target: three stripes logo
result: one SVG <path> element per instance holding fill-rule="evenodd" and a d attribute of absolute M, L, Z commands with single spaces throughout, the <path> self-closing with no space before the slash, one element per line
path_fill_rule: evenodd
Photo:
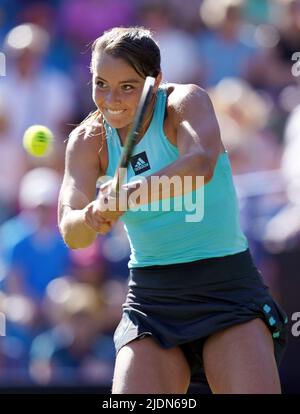
<path fill-rule="evenodd" d="M 146 152 L 145 151 L 143 152 L 138 154 L 132 157 L 130 161 L 135 174 L 136 175 L 143 173 L 143 172 L 148 170 L 151 168 L 148 159 Z"/>

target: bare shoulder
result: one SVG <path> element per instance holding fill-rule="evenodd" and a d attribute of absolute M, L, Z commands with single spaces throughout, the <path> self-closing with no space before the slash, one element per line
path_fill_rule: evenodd
<path fill-rule="evenodd" d="M 172 114 L 175 119 L 181 119 L 185 117 L 190 111 L 194 112 L 198 112 L 198 116 L 199 114 L 204 112 L 209 113 L 213 113 L 212 105 L 209 97 L 206 91 L 202 88 L 197 85 L 193 84 L 169 84 L 167 87 L 168 98 L 168 102 L 167 106 L 168 110 L 168 113 Z"/>
<path fill-rule="evenodd" d="M 104 126 L 97 120 L 94 121 L 87 123 L 83 123 L 79 125 L 70 133 L 67 145 L 67 148 L 71 151 L 81 150 L 85 149 L 86 151 L 90 151 L 94 150 L 97 145 L 100 149 L 102 139 L 105 135 Z"/>
<path fill-rule="evenodd" d="M 100 160 L 103 158 L 103 154 L 100 154 L 107 148 L 104 148 L 105 138 L 105 130 L 103 124 L 98 120 L 94 120 L 90 122 L 85 122 L 76 127 L 70 134 L 68 139 L 67 148 L 67 158 L 74 158 L 84 163 L 88 162 L 89 167 L 96 166 L 97 164 L 97 168 L 102 169 Z"/>
<path fill-rule="evenodd" d="M 172 135 L 173 143 L 176 136 L 176 142 L 178 147 L 190 148 L 190 144 L 194 141 L 201 144 L 202 149 L 206 148 L 208 152 L 216 153 L 225 150 L 221 140 L 219 126 L 212 103 L 208 94 L 205 90 L 198 86 L 193 84 L 167 84 L 168 101 L 167 105 L 168 117 L 168 131 L 171 131 Z"/>

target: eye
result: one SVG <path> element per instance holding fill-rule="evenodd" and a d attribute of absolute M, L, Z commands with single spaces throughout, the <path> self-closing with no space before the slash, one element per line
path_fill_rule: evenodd
<path fill-rule="evenodd" d="M 107 86 L 106 83 L 98 79 L 98 80 L 95 81 L 96 86 L 97 86 L 102 89 L 106 87 Z"/>
<path fill-rule="evenodd" d="M 122 89 L 125 91 L 129 91 L 135 88 L 131 85 L 129 84 L 124 84 L 123 86 L 122 84 Z"/>

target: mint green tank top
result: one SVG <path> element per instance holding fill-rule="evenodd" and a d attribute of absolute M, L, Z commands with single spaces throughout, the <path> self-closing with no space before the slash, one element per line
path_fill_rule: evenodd
<path fill-rule="evenodd" d="M 128 236 L 131 250 L 129 268 L 182 263 L 189 262 L 207 258 L 218 257 L 235 254 L 244 251 L 248 248 L 247 240 L 240 228 L 238 203 L 233 183 L 230 162 L 226 151 L 219 155 L 214 171 L 213 178 L 205 185 L 186 195 L 160 201 L 145 205 L 137 211 L 128 210 L 121 218 Z M 164 119 L 167 95 L 165 90 L 160 88 L 157 93 L 156 103 L 152 120 L 148 129 L 143 137 L 135 147 L 127 173 L 127 182 L 134 180 L 142 176 L 152 175 L 173 162 L 180 156 L 177 147 L 170 143 L 163 130 Z M 113 177 L 116 168 L 122 151 L 121 143 L 117 130 L 105 124 L 108 153 L 108 167 L 106 172 L 107 176 Z"/>

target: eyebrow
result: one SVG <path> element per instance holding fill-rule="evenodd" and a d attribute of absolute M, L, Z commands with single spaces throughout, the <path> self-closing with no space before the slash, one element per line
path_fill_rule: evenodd
<path fill-rule="evenodd" d="M 125 83 L 140 83 L 140 81 L 136 79 L 126 79 L 128 80 L 123 80 L 119 82 L 120 84 Z M 105 79 L 99 76 L 96 76 L 96 79 L 103 80 L 101 81 L 108 82 Z"/>

